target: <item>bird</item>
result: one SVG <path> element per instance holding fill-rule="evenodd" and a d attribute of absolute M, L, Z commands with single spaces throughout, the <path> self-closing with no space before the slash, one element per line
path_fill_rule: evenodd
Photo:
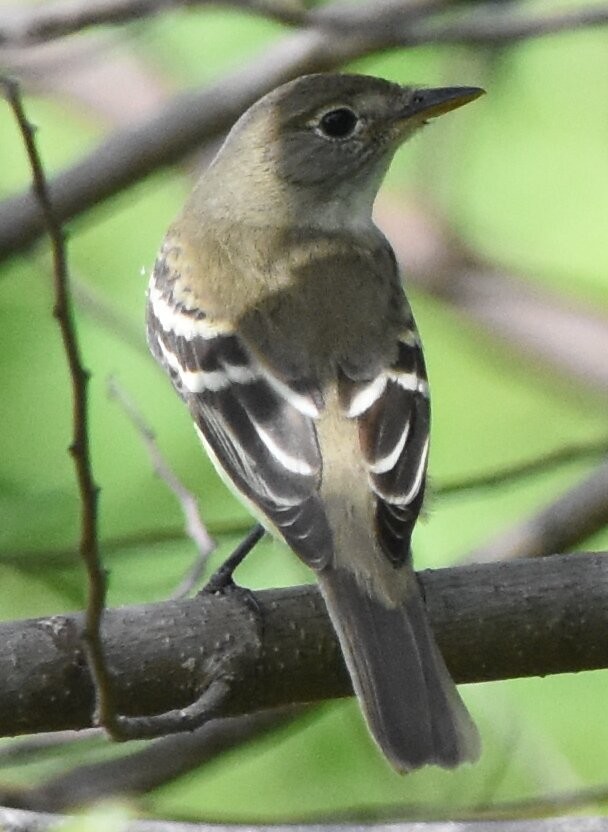
<path fill-rule="evenodd" d="M 423 503 L 429 446 L 430 416 L 429 386 L 420 338 L 392 248 L 372 219 L 373 203 L 396 150 L 431 119 L 472 101 L 485 92 L 477 87 L 414 88 L 367 75 L 322 73 L 302 76 L 272 90 L 248 108 L 235 123 L 166 234 L 150 278 L 147 295 L 148 345 L 188 408 L 203 446 L 222 477 L 262 523 L 313 570 L 370 733 L 389 763 L 401 774 L 428 764 L 451 768 L 480 756 L 479 733 L 450 676 L 434 638 L 412 562 L 411 536 Z"/>

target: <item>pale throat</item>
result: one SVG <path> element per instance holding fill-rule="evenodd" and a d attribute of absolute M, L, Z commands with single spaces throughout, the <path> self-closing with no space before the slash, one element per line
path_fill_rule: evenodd
<path fill-rule="evenodd" d="M 373 205 L 391 158 L 378 158 L 337 182 L 333 182 L 295 183 L 281 178 L 267 159 L 255 164 L 251 153 L 246 162 L 241 154 L 233 154 L 229 159 L 218 157 L 202 177 L 193 196 L 204 215 L 221 221 L 256 226 L 272 224 L 276 226 L 319 228 L 331 231 L 367 231 L 374 227 L 372 219 Z"/>

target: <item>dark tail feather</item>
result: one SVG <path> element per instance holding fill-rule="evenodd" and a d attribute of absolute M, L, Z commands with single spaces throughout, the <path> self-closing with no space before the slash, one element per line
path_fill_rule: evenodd
<path fill-rule="evenodd" d="M 372 734 L 382 751 L 397 770 L 404 772 L 429 764 L 450 768 L 464 761 L 473 761 L 479 756 L 480 744 L 478 732 L 448 672 L 430 629 L 415 576 L 411 574 L 410 591 L 404 605 L 391 609 L 365 593 L 350 573 L 341 569 L 328 568 L 318 574 L 319 584 L 340 643 L 353 684 Z"/>

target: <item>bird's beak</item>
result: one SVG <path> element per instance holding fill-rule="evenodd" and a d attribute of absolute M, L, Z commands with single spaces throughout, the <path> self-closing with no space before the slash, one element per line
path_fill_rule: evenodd
<path fill-rule="evenodd" d="M 446 88 L 424 88 L 416 90 L 410 95 L 408 103 L 399 120 L 406 121 L 411 118 L 425 121 L 448 112 L 464 105 L 476 99 L 485 94 L 485 90 L 475 87 L 448 87 Z"/>

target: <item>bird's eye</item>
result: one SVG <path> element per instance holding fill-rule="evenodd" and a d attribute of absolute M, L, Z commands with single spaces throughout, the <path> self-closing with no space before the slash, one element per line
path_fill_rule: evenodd
<path fill-rule="evenodd" d="M 322 134 L 330 138 L 341 139 L 352 135 L 359 121 L 357 114 L 347 107 L 342 107 L 326 112 L 319 121 L 318 127 Z"/>

